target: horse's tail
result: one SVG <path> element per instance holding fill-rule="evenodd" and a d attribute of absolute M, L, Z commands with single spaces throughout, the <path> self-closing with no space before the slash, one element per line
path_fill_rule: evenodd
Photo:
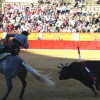
<path fill-rule="evenodd" d="M 34 69 L 30 66 L 23 62 L 22 63 L 22 64 L 34 77 L 40 81 L 46 84 L 46 85 L 53 86 L 54 86 L 54 82 L 50 80 L 50 77 L 48 76 L 43 75 L 37 72 L 39 72 L 39 71 Z"/>

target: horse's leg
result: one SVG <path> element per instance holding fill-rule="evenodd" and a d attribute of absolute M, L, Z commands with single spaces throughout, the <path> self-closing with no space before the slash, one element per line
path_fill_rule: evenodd
<path fill-rule="evenodd" d="M 3 98 L 1 99 L 0 100 L 6 100 L 6 99 L 11 91 L 13 87 L 12 84 L 12 78 L 8 76 L 5 75 L 6 79 L 7 89 L 7 91 Z"/>
<path fill-rule="evenodd" d="M 19 96 L 19 99 L 23 99 L 24 91 L 26 87 L 26 83 L 27 84 L 25 80 L 26 79 L 21 79 L 20 77 L 20 79 L 22 83 L 22 89 Z"/>
<path fill-rule="evenodd" d="M 27 72 L 25 68 L 24 67 L 22 71 L 21 69 L 21 71 L 18 75 L 18 76 L 22 83 L 22 89 L 19 96 L 19 99 L 22 99 L 24 94 L 24 91 L 26 87 L 26 83 L 27 84 L 25 79 L 27 74 Z"/>

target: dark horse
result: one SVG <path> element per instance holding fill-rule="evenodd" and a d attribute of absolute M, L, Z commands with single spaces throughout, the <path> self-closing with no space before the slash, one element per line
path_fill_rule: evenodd
<path fill-rule="evenodd" d="M 22 83 L 22 89 L 20 93 L 19 98 L 22 99 L 23 97 L 24 92 L 26 85 L 26 81 L 25 79 L 27 75 L 27 71 L 28 71 L 37 79 L 48 85 L 52 85 L 53 87 L 54 83 L 54 82 L 50 80 L 50 77 L 40 74 L 37 70 L 33 69 L 32 67 L 28 65 L 19 57 L 15 55 L 10 55 L 8 56 L 4 59 L 0 61 L 0 73 L 4 74 L 6 79 L 7 87 L 7 91 L 2 99 L 0 99 L 1 100 L 6 100 L 9 94 L 12 89 L 13 85 L 12 87 L 12 79 L 16 77 L 17 75 Z"/>

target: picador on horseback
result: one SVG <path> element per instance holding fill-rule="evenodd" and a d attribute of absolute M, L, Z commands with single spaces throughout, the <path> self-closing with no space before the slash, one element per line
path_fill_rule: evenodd
<path fill-rule="evenodd" d="M 38 72 L 41 72 L 34 69 L 34 68 L 26 64 L 24 60 L 18 56 L 16 55 L 18 55 L 20 50 L 20 46 L 25 47 L 23 48 L 28 49 L 29 45 L 28 46 L 27 36 L 30 34 L 26 31 L 24 31 L 20 34 L 11 35 L 13 34 L 11 34 L 7 35 L 6 39 L 10 40 L 7 38 L 12 37 L 14 37 L 11 43 L 7 43 L 7 46 L 4 46 L 3 50 L 1 51 L 4 51 L 0 53 L 2 53 L 0 56 L 0 73 L 4 74 L 5 76 L 7 86 L 7 90 L 2 98 L 0 98 L 0 100 L 7 100 L 7 98 L 9 95 L 13 87 L 12 81 L 14 77 L 15 78 L 17 75 L 20 80 L 22 84 L 22 87 L 19 95 L 19 99 L 23 99 L 24 92 L 27 84 L 26 80 L 27 72 L 28 71 L 38 80 L 42 82 L 47 85 L 52 86 L 54 86 L 54 82 L 49 79 L 52 78 L 48 76 L 50 75 L 43 75 Z"/>
<path fill-rule="evenodd" d="M 24 31 L 20 34 L 7 34 L 5 39 L 7 43 L 5 44 L 3 42 L 4 45 L 1 44 L 0 49 L 0 55 L 1 53 L 0 58 L 1 59 L 7 55 L 11 54 L 12 55 L 18 55 L 20 51 L 20 47 L 22 47 L 26 49 L 30 48 L 29 47 L 28 40 L 27 36 L 28 38 L 29 33 L 26 31 Z M 11 43 L 8 43 L 9 42 L 9 38 L 12 37 L 14 38 L 12 39 Z"/>

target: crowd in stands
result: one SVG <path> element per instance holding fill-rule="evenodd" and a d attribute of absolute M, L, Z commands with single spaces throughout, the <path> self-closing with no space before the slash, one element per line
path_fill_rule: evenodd
<path fill-rule="evenodd" d="M 100 0 L 95 0 L 96 4 L 100 5 Z"/>
<path fill-rule="evenodd" d="M 68 4 L 65 3 L 61 0 L 54 0 L 51 2 L 52 3 L 47 5 L 39 3 L 36 8 L 33 3 L 29 4 L 31 5 L 27 7 L 28 6 L 23 5 L 20 3 L 7 3 L 9 4 L 4 3 L 2 7 L 3 25 L 0 30 L 6 32 L 19 32 L 23 31 L 38 32 L 74 32 L 72 33 L 78 32 L 76 33 L 81 32 L 85 33 L 90 32 L 99 32 L 100 34 L 100 9 L 92 8 L 91 7 L 87 9 L 86 7 L 85 9 L 80 11 L 79 8 L 78 3 L 80 3 L 76 1 L 74 6 L 73 7 L 69 9 L 67 8 Z"/>

